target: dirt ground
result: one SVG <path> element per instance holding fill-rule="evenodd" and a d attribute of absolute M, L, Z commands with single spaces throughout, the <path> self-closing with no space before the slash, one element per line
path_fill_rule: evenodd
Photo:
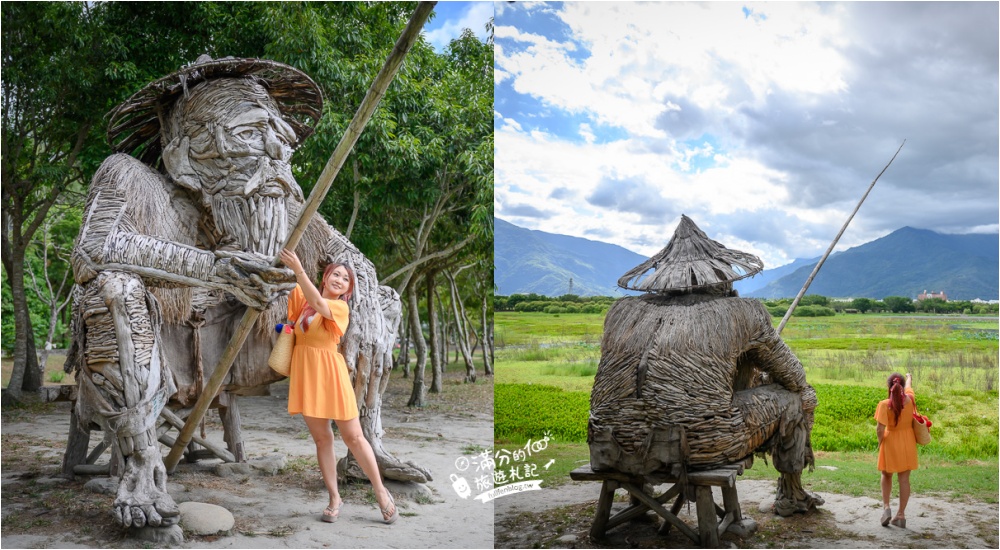
<path fill-rule="evenodd" d="M 998 504 L 947 501 L 914 495 L 907 506 L 907 528 L 881 527 L 881 502 L 868 497 L 854 497 L 820 492 L 826 503 L 815 512 L 783 518 L 763 509 L 773 503 L 775 482 L 739 479 L 737 486 L 743 515 L 754 519 L 758 525 L 758 532 L 744 540 L 728 532 L 722 538 L 722 544 L 731 548 L 998 548 Z M 547 488 L 529 495 L 519 494 L 496 500 L 495 546 L 501 548 L 689 548 L 693 543 L 674 528 L 666 537 L 656 535 L 659 520 L 651 513 L 641 520 L 619 526 L 609 531 L 605 540 L 596 545 L 588 537 L 599 491 L 598 482 L 570 482 L 554 488 Z M 691 504 L 682 508 L 680 517 L 691 526 L 697 527 L 695 506 Z M 628 505 L 624 491 L 619 490 L 612 514 Z M 716 487 L 715 501 L 721 503 L 721 494 Z"/>
<path fill-rule="evenodd" d="M 493 548 L 493 504 L 460 499 L 449 478 L 457 458 L 492 447 L 492 379 L 469 385 L 461 383 L 462 373 L 447 373 L 443 393 L 429 395 L 427 408 L 406 409 L 412 383 L 395 374 L 384 397 L 383 422 L 385 447 L 397 457 L 429 468 L 435 480 L 425 484 L 387 482 L 402 515 L 394 525 L 383 525 L 368 482 L 340 484 L 345 503 L 338 523 L 324 524 L 318 519 L 326 503 L 326 493 L 315 460 L 314 447 L 301 417 L 290 417 L 286 410 L 287 383 L 274 385 L 270 396 L 240 398 L 245 445 L 250 459 L 275 454 L 285 455 L 287 466 L 276 475 L 252 474 L 224 478 L 213 473 L 218 459 L 189 464 L 182 462 L 169 480 L 168 489 L 175 502 L 202 502 L 223 506 L 235 515 L 235 525 L 230 535 L 194 536 L 186 533 L 182 548 Z M 78 476 L 72 481 L 58 477 L 69 427 L 69 403 L 3 410 L 1 437 L 2 519 L 0 545 L 4 548 L 149 548 L 155 545 L 130 537 L 112 522 L 110 512 L 113 496 L 83 489 L 90 477 Z M 216 411 L 210 411 L 206 425 L 209 439 L 223 445 L 221 424 Z M 347 450 L 339 439 L 335 442 L 338 457 Z M 95 432 L 90 447 L 96 444 L 100 433 Z"/>

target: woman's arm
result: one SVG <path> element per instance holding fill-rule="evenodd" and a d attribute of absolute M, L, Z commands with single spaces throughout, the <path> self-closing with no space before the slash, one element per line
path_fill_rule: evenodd
<path fill-rule="evenodd" d="M 298 257 L 295 252 L 284 248 L 279 254 L 283 263 L 295 273 L 297 283 L 302 288 L 305 299 L 317 313 L 326 318 L 331 318 L 332 314 L 328 304 L 312 281 L 305 272 Z"/>
<path fill-rule="evenodd" d="M 884 436 L 886 426 L 880 422 L 878 422 L 876 432 L 877 430 L 878 445 L 881 446 Z"/>
<path fill-rule="evenodd" d="M 910 373 L 905 374 L 905 382 L 904 391 L 907 389 L 911 389 L 912 385 L 912 378 Z"/>

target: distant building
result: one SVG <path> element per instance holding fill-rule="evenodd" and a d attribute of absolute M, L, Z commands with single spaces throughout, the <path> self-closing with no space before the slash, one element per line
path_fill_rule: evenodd
<path fill-rule="evenodd" d="M 928 299 L 935 298 L 940 299 L 947 302 L 948 300 L 947 296 L 944 291 L 937 293 L 932 292 L 928 293 L 926 289 L 924 292 L 917 296 L 917 300 L 922 301 Z"/>

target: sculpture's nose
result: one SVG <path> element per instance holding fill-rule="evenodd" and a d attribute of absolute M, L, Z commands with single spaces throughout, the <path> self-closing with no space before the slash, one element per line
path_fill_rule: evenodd
<path fill-rule="evenodd" d="M 291 155 L 291 147 L 286 143 L 274 132 L 273 128 L 268 125 L 266 129 L 264 138 L 265 142 L 265 148 L 267 153 L 272 159 L 282 161 L 288 161 Z"/>

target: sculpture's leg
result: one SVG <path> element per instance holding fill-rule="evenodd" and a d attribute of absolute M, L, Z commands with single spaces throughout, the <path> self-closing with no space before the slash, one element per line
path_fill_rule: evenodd
<path fill-rule="evenodd" d="M 125 527 L 142 528 L 147 526 L 169 528 L 179 520 L 179 509 L 166 490 L 167 474 L 162 461 L 156 430 L 156 420 L 168 397 L 175 390 L 168 370 L 161 364 L 158 342 L 159 312 L 155 301 L 149 297 L 142 283 L 137 277 L 122 272 L 104 272 L 89 283 L 84 292 L 83 314 L 86 330 L 85 364 L 78 376 L 80 388 L 77 410 L 80 422 L 95 421 L 110 435 L 115 455 L 121 456 L 124 462 L 113 514 L 116 521 Z"/>
<path fill-rule="evenodd" d="M 774 510 L 780 515 L 788 516 L 796 512 L 805 512 L 825 503 L 822 498 L 805 490 L 801 482 L 802 470 L 813 465 L 813 457 L 810 438 L 816 401 L 815 393 L 810 386 L 801 393 L 790 392 L 777 384 L 772 384 L 737 392 L 735 402 L 744 413 L 751 431 L 758 426 L 776 425 L 768 430 L 772 434 L 764 446 L 771 454 L 774 467 L 780 473 Z"/>

